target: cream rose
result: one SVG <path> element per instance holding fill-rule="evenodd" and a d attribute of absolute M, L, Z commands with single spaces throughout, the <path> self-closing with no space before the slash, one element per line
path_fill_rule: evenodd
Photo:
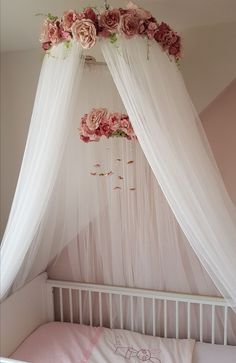
<path fill-rule="evenodd" d="M 107 114 L 107 109 L 103 108 L 98 108 L 100 109 L 94 109 L 88 114 L 86 122 L 87 126 L 90 130 L 96 130 L 105 118 L 106 118 Z"/>
<path fill-rule="evenodd" d="M 76 22 L 72 25 L 71 29 L 74 39 L 75 39 L 81 44 L 82 48 L 87 49 L 89 49 L 95 45 L 96 41 L 96 36 L 97 34 L 96 29 L 93 22 L 89 19 L 81 19 L 81 20 L 74 21 Z"/>

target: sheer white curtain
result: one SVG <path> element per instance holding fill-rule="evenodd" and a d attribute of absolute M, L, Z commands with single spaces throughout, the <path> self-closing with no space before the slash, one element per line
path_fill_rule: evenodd
<path fill-rule="evenodd" d="M 236 227 L 235 208 L 228 196 L 208 145 L 198 117 L 189 97 L 179 71 L 161 50 L 157 44 L 152 43 L 148 50 L 146 42 L 139 38 L 130 40 L 120 39 L 118 46 L 113 45 L 106 41 L 102 41 L 102 51 L 122 99 L 130 117 L 142 148 L 164 194 L 182 229 L 195 252 L 217 287 L 234 308 L 236 308 Z"/>
<path fill-rule="evenodd" d="M 125 111 L 124 107 L 108 69 L 102 65 L 85 66 L 77 98 L 77 111 L 72 120 L 61 163 L 54 187 L 38 232 L 29 250 L 13 287 L 17 288 L 47 268 L 50 277 L 57 279 L 108 284 L 210 295 L 217 295 L 218 292 L 189 245 L 174 216 L 143 153 L 138 141 L 132 142 L 122 139 L 103 139 L 98 143 L 84 144 L 79 138 L 78 128 L 81 116 L 93 107 L 106 107 L 112 111 Z M 216 325 L 216 341 L 222 342 L 222 323 L 223 317 L 217 310 Z M 235 342 L 235 319 L 228 325 L 229 341 Z M 115 173 L 110 177 L 91 176 L 91 172 L 107 172 L 111 170 Z M 119 305 L 117 301 L 117 310 L 114 306 L 114 326 L 119 327 Z M 162 329 L 163 311 L 157 310 L 157 326 Z M 127 304 L 127 312 L 124 318 L 125 326 L 129 329 L 130 317 L 129 304 Z M 198 312 L 192 308 L 196 323 L 192 328 L 193 337 L 198 323 Z M 149 315 L 147 319 L 147 332 L 152 330 L 152 320 Z M 205 336 L 211 333 L 205 317 Z M 176 332 L 170 318 L 168 331 Z M 98 163 L 102 166 L 99 169 L 93 166 Z M 173 310 L 173 320 L 176 308 L 170 306 Z M 141 313 L 137 305 L 137 315 Z M 112 189 L 119 185 L 121 189 Z M 135 161 L 129 165 L 127 161 Z M 55 260 L 48 265 L 57 254 Z M 95 311 L 94 318 L 98 316 Z"/>
<path fill-rule="evenodd" d="M 13 202 L 7 226 L 3 239 L 1 247 L 1 298 L 5 295 L 11 286 L 20 268 L 29 248 L 33 244 L 52 192 L 69 132 L 71 120 L 76 109 L 79 81 L 83 67 L 83 60 L 81 56 L 81 50 L 75 42 L 68 51 L 62 44 L 54 50 L 52 55 L 46 55 L 42 67 L 32 116 L 24 157 Z"/>

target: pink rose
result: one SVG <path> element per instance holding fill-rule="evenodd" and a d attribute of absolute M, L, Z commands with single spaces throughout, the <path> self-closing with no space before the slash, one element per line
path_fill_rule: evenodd
<path fill-rule="evenodd" d="M 103 108 L 98 108 L 100 109 L 92 109 L 92 110 L 88 115 L 86 122 L 87 127 L 91 130 L 93 131 L 97 129 L 99 127 L 100 123 L 104 122 L 105 118 L 106 120 L 107 113 L 107 109 Z"/>
<path fill-rule="evenodd" d="M 120 126 L 123 131 L 124 131 L 129 128 L 130 124 L 129 120 L 127 119 L 122 119 L 120 123 Z"/>
<path fill-rule="evenodd" d="M 52 46 L 52 43 L 50 42 L 44 42 L 43 44 L 42 42 L 42 47 L 45 51 L 49 50 Z"/>
<path fill-rule="evenodd" d="M 155 33 L 156 32 L 158 28 L 158 24 L 155 22 L 149 22 L 148 26 L 147 27 L 146 33 L 149 39 L 153 38 Z"/>
<path fill-rule="evenodd" d="M 138 30 L 138 34 L 143 35 L 145 34 L 148 26 L 148 21 L 146 20 L 140 20 Z"/>
<path fill-rule="evenodd" d="M 70 10 L 66 12 L 64 12 L 62 19 L 63 28 L 67 31 L 69 31 L 71 28 L 73 24 L 77 19 L 77 14 L 74 10 Z"/>
<path fill-rule="evenodd" d="M 122 15 L 120 25 L 120 30 L 123 35 L 127 38 L 130 38 L 138 34 L 139 22 L 140 19 L 135 15 L 135 11 L 134 13 L 132 12 L 133 13 L 129 13 Z"/>
<path fill-rule="evenodd" d="M 172 42 L 172 43 L 169 48 L 169 54 L 172 55 L 176 58 L 180 58 L 181 54 L 181 47 L 180 38 L 181 37 L 177 36 L 177 39 L 175 43 Z M 176 39 L 175 37 L 174 40 Z M 173 39 L 172 40 L 173 42 Z"/>
<path fill-rule="evenodd" d="M 156 31 L 155 32 L 154 37 L 156 41 L 160 43 L 165 42 L 165 39 L 167 39 L 167 36 L 168 38 L 171 31 L 171 29 L 166 23 L 162 22 L 158 27 Z"/>
<path fill-rule="evenodd" d="M 81 119 L 80 131 L 82 135 L 86 137 L 86 136 L 91 137 L 89 136 L 94 134 L 94 131 L 92 131 L 88 128 L 87 123 L 88 114 L 85 114 Z"/>
<path fill-rule="evenodd" d="M 140 19 L 148 20 L 148 19 L 152 18 L 152 14 L 148 11 L 142 8 L 140 8 L 136 5 L 130 1 L 127 6 L 127 9 L 135 10 L 135 11 L 137 15 Z"/>
<path fill-rule="evenodd" d="M 87 8 L 86 10 L 85 8 L 84 15 L 86 19 L 90 19 L 93 23 L 96 23 L 98 19 L 97 20 L 97 16 L 96 14 L 92 8 Z"/>
<path fill-rule="evenodd" d="M 113 32 L 116 31 L 120 22 L 120 12 L 118 9 L 114 9 L 112 10 L 108 10 L 104 12 L 101 14 L 99 24 L 102 29 L 108 30 Z"/>
<path fill-rule="evenodd" d="M 87 136 L 80 135 L 80 138 L 83 142 L 88 143 L 90 140 L 91 139 Z"/>
<path fill-rule="evenodd" d="M 72 36 L 70 32 L 65 31 L 61 31 L 61 36 L 63 40 L 70 41 L 72 38 Z"/>
<path fill-rule="evenodd" d="M 86 49 L 90 49 L 96 42 L 96 29 L 94 23 L 89 19 L 81 19 L 83 20 L 78 20 L 73 24 L 71 28 L 74 39 L 75 39 L 81 44 L 82 48 Z"/>
<path fill-rule="evenodd" d="M 108 123 L 102 123 L 104 124 L 100 125 L 100 131 L 101 135 L 103 135 L 107 137 L 110 135 L 111 131 L 110 127 Z"/>
<path fill-rule="evenodd" d="M 45 43 L 50 42 L 54 44 L 58 43 L 61 39 L 60 38 L 60 23 L 57 19 L 57 21 L 51 21 L 48 19 L 46 19 L 43 24 L 43 28 L 40 37 L 40 41 L 41 43 Z"/>
<path fill-rule="evenodd" d="M 113 113 L 109 115 L 108 120 L 109 126 L 110 124 L 111 131 L 117 131 L 119 129 L 120 125 L 120 113 Z"/>

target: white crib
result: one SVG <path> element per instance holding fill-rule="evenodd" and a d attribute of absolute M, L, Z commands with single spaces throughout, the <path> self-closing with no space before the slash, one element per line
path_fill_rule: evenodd
<path fill-rule="evenodd" d="M 207 317 L 210 324 L 210 343 L 215 345 L 216 309 L 222 312 L 223 319 L 222 326 L 222 345 L 228 345 L 228 321 L 230 308 L 223 298 L 192 295 L 121 287 L 48 280 L 45 273 L 35 279 L 4 301 L 1 305 L 1 355 L 8 357 L 23 340 L 35 329 L 40 325 L 50 321 L 58 320 L 64 322 L 87 324 L 93 326 L 102 326 L 113 328 L 125 329 L 155 336 L 182 338 L 192 338 L 202 342 L 209 342 L 209 336 L 205 339 L 203 326 L 206 318 L 205 308 L 207 308 Z M 197 333 L 192 334 L 193 317 L 197 318 Z M 129 321 L 128 326 L 126 320 L 128 310 Z M 172 328 L 169 332 L 170 320 Z M 147 318 L 149 322 L 147 330 Z"/>

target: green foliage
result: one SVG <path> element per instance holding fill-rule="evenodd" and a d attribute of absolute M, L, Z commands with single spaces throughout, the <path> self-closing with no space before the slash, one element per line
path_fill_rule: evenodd
<path fill-rule="evenodd" d="M 126 133 L 125 132 L 121 130 L 118 130 L 114 132 L 109 136 L 112 137 L 127 137 Z"/>
<path fill-rule="evenodd" d="M 70 48 L 72 44 L 70 40 L 66 41 L 64 41 L 64 45 L 66 49 L 69 49 Z"/>
<path fill-rule="evenodd" d="M 117 34 L 115 33 L 111 33 L 113 34 L 110 34 L 109 38 L 111 43 L 113 44 L 117 41 L 118 37 L 117 39 Z"/>
<path fill-rule="evenodd" d="M 58 18 L 58 17 L 51 14 L 52 13 L 45 14 L 41 13 L 38 13 L 34 15 L 37 16 L 41 16 L 45 17 L 51 21 L 53 22 L 57 20 Z"/>

